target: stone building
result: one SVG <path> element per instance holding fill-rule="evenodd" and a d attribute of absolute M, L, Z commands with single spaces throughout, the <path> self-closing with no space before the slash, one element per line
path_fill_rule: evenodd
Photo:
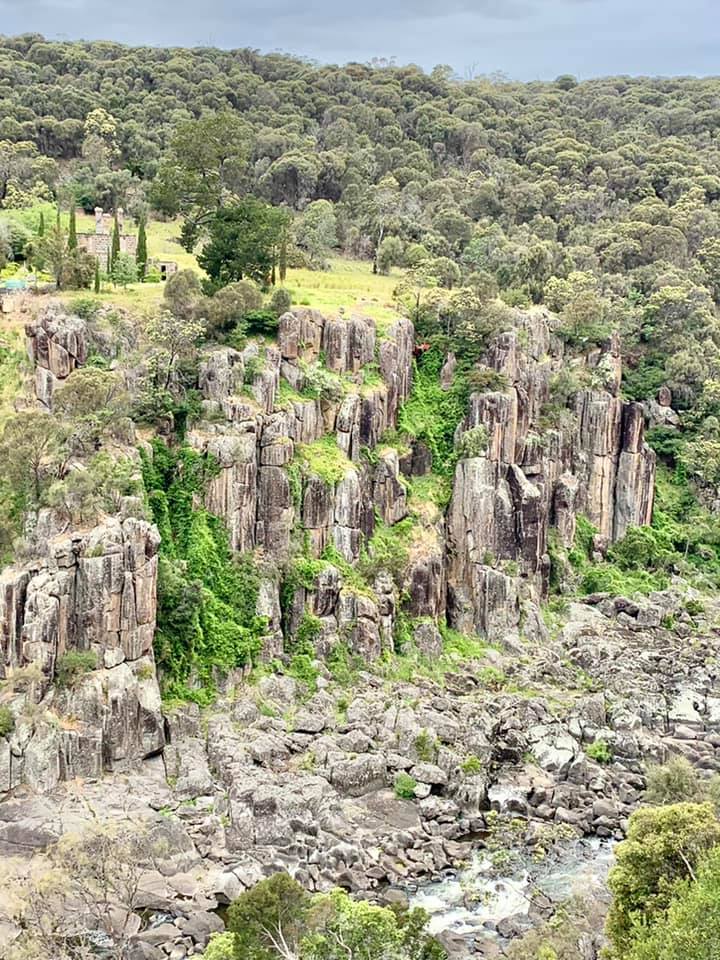
<path fill-rule="evenodd" d="M 178 272 L 178 265 L 176 262 L 157 258 L 150 258 L 148 261 L 148 269 L 155 269 L 160 275 L 161 281 L 164 281 L 174 274 Z"/>
<path fill-rule="evenodd" d="M 114 218 L 112 214 L 104 212 L 101 207 L 95 207 L 95 233 L 78 233 L 77 238 L 79 248 L 96 257 L 104 267 L 111 250 L 114 225 Z M 135 256 L 137 249 L 137 235 L 124 233 L 124 212 L 122 208 L 118 208 L 117 215 L 120 237 L 120 252 Z"/>

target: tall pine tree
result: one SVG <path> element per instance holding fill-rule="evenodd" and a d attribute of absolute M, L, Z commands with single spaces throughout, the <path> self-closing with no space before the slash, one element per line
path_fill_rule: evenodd
<path fill-rule="evenodd" d="M 70 208 L 69 221 L 68 244 L 68 249 L 72 251 L 77 249 L 78 245 L 77 237 L 76 214 L 75 204 L 73 203 Z"/>
<path fill-rule="evenodd" d="M 141 282 L 144 281 L 147 267 L 148 256 L 147 251 L 146 220 L 145 216 L 142 216 L 139 224 L 136 258 L 138 278 Z"/>
<path fill-rule="evenodd" d="M 40 215 L 38 230 L 38 237 L 44 237 L 45 233 L 45 223 L 44 214 L 41 210 Z"/>
<path fill-rule="evenodd" d="M 95 263 L 94 286 L 94 290 L 95 294 L 100 294 L 100 272 L 99 261 L 97 258 Z"/>
<path fill-rule="evenodd" d="M 112 237 L 112 241 L 110 259 L 110 271 L 114 267 L 120 252 L 120 235 L 119 224 L 116 210 L 114 217 L 114 223 Z"/>
<path fill-rule="evenodd" d="M 284 284 L 286 278 L 287 272 L 287 231 L 283 229 L 279 250 L 279 275 L 280 283 Z"/>

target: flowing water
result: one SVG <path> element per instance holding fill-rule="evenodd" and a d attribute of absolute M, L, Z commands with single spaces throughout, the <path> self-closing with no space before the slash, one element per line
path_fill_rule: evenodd
<path fill-rule="evenodd" d="M 485 935 L 504 919 L 528 916 L 533 892 L 538 890 L 556 904 L 577 893 L 585 897 L 602 893 L 613 856 L 612 843 L 593 839 L 575 842 L 562 856 L 543 865 L 529 864 L 506 877 L 498 877 L 489 858 L 481 851 L 476 854 L 468 868 L 443 880 L 423 886 L 410 899 L 411 906 L 422 907 L 430 914 L 430 932 L 436 934 L 447 931 L 468 938 L 481 932 Z"/>

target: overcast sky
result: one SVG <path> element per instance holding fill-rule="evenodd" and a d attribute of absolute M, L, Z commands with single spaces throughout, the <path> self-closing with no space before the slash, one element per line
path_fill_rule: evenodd
<path fill-rule="evenodd" d="M 264 51 L 283 50 L 327 62 L 365 61 L 375 57 L 395 57 L 398 63 L 415 62 L 427 68 L 439 63 L 449 64 L 460 74 L 502 71 L 519 80 L 553 78 L 563 72 L 585 77 L 622 73 L 650 75 L 719 75 L 720 67 L 720 0 L 353 0 L 94 0 L 0 0 L 0 32 L 8 35 L 31 31 L 41 32 L 49 38 L 108 39 L 137 44 L 238 47 L 256 47 Z"/>

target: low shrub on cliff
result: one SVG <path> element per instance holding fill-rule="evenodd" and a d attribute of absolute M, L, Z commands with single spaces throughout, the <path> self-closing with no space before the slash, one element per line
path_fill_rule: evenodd
<path fill-rule="evenodd" d="M 7 706 L 0 706 L 0 737 L 6 737 L 14 730 L 15 722 L 13 714 Z"/>
<path fill-rule="evenodd" d="M 488 432 L 486 427 L 481 424 L 464 432 L 461 437 L 458 446 L 458 453 L 461 458 L 469 458 L 482 456 L 486 453 L 488 445 Z"/>
<path fill-rule="evenodd" d="M 644 797 L 644 802 L 655 805 L 664 805 L 682 802 L 711 802 L 720 811 L 720 775 L 716 774 L 711 779 L 702 779 L 697 771 L 685 757 L 675 757 L 661 765 L 650 765 L 647 770 L 646 791 Z"/>
<path fill-rule="evenodd" d="M 609 745 L 604 740 L 597 740 L 586 747 L 585 752 L 590 758 L 601 764 L 608 764 L 612 762 L 613 758 L 613 754 Z"/>
<path fill-rule="evenodd" d="M 465 776 L 475 776 L 481 774 L 483 770 L 483 764 L 480 758 L 475 755 L 469 755 L 463 761 L 460 766 L 462 771 Z"/>
<path fill-rule="evenodd" d="M 71 650 L 60 656 L 55 664 L 55 683 L 61 687 L 71 687 L 83 676 L 97 667 L 97 654 L 92 651 L 85 651 Z"/>
<path fill-rule="evenodd" d="M 392 526 L 377 521 L 374 532 L 361 556 L 358 566 L 360 572 L 369 583 L 383 570 L 388 573 L 400 584 L 408 564 L 410 539 L 415 522 L 414 518 L 407 517 Z"/>
<path fill-rule="evenodd" d="M 396 775 L 394 786 L 394 790 L 397 797 L 401 799 L 413 799 L 415 794 L 415 789 L 417 784 L 414 778 L 405 772 L 401 772 Z"/>
<path fill-rule="evenodd" d="M 455 448 L 455 429 L 466 414 L 470 388 L 466 375 L 458 370 L 449 389 L 444 390 L 440 382 L 440 373 L 445 361 L 445 353 L 435 345 L 419 359 L 415 367 L 411 394 L 400 409 L 398 417 L 398 432 L 425 444 L 431 452 L 434 472 L 442 476 L 453 477 L 458 452 Z"/>
<path fill-rule="evenodd" d="M 338 447 L 336 437 L 331 433 L 309 444 L 299 444 L 296 449 L 296 457 L 301 465 L 302 471 L 307 475 L 318 477 L 326 484 L 333 486 L 341 481 L 347 473 L 355 468 L 344 452 Z"/>
<path fill-rule="evenodd" d="M 605 560 L 595 560 L 595 538 L 598 531 L 584 516 L 577 517 L 574 543 L 568 551 L 564 549 L 555 535 L 549 539 L 548 550 L 551 562 L 550 581 L 551 590 L 558 592 L 578 591 L 581 595 L 604 591 L 614 595 L 646 594 L 666 588 L 669 580 L 668 573 L 677 556 L 672 549 L 672 543 L 661 533 L 650 527 L 631 528 L 626 536 L 609 549 Z"/>

